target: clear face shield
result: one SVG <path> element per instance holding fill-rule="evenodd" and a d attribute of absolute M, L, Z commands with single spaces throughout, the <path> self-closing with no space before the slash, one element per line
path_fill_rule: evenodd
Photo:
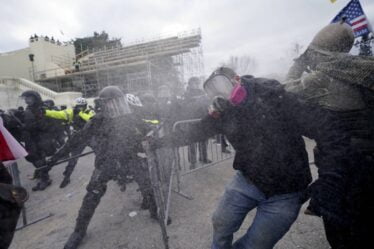
<path fill-rule="evenodd" d="M 35 104 L 36 102 L 36 101 L 35 97 L 31 96 L 27 96 L 25 97 L 20 97 L 26 106 L 31 106 Z"/>
<path fill-rule="evenodd" d="M 209 78 L 204 84 L 204 89 L 208 96 L 212 99 L 215 97 L 220 96 L 228 100 L 233 89 L 235 84 L 233 80 L 230 79 L 226 76 L 222 74 L 218 74 Z"/>
<path fill-rule="evenodd" d="M 118 98 L 112 98 L 104 99 L 100 98 L 95 100 L 95 110 L 102 113 L 107 117 L 112 118 L 114 118 L 126 115 L 132 113 L 131 109 L 128 103 L 125 98 L 126 97 L 122 97 Z"/>

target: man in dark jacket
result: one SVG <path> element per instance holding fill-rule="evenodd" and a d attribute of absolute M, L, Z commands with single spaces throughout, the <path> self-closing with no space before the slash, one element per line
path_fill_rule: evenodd
<path fill-rule="evenodd" d="M 306 50 L 295 62 L 288 72 L 286 89 L 296 94 L 305 101 L 323 109 L 338 120 L 339 127 L 343 127 L 345 136 L 350 138 L 350 147 L 353 153 L 350 158 L 350 164 L 344 169 L 334 170 L 335 177 L 330 179 L 336 194 L 334 196 L 326 195 L 325 187 L 321 184 L 319 192 L 313 190 L 309 209 L 323 218 L 327 239 L 333 249 L 347 248 L 365 248 L 367 244 L 371 243 L 372 225 L 374 221 L 374 207 L 373 203 L 374 179 L 374 58 L 370 56 L 356 56 L 348 54 L 354 43 L 355 38 L 351 26 L 344 22 L 340 22 L 327 25 L 318 32 Z M 316 164 L 319 170 L 319 175 L 324 174 L 325 152 L 318 144 L 314 156 Z M 330 168 L 327 173 L 332 175 Z"/>
<path fill-rule="evenodd" d="M 189 130 L 167 136 L 156 142 L 155 146 L 164 146 L 188 144 L 193 141 L 200 141 L 219 133 L 224 134 L 232 145 L 236 152 L 233 166 L 237 173 L 232 181 L 228 186 L 213 216 L 213 249 L 245 248 L 270 249 L 283 237 L 297 217 L 303 201 L 302 194 L 308 186 L 312 179 L 309 167 L 307 154 L 302 136 L 314 139 L 325 147 L 330 164 L 339 167 L 343 152 L 345 139 L 329 129 L 330 122 L 329 117 L 325 112 L 299 102 L 293 94 L 286 93 L 277 81 L 249 76 L 239 77 L 230 68 L 218 68 L 204 84 L 204 88 L 208 95 L 213 98 L 213 104 L 209 115 Z M 239 229 L 248 212 L 257 207 L 256 216 L 247 233 L 233 244 L 233 233 Z"/>
<path fill-rule="evenodd" d="M 84 128 L 73 135 L 59 151 L 51 158 L 50 163 L 54 162 L 66 155 L 75 147 L 81 145 L 88 145 L 89 140 L 93 139 L 98 143 L 92 143 L 91 146 L 95 153 L 95 168 L 87 187 L 87 192 L 85 196 L 77 218 L 75 228 L 64 248 L 67 249 L 76 249 L 85 235 L 90 221 L 94 214 L 96 208 L 99 204 L 107 189 L 107 183 L 111 180 L 118 180 L 118 178 L 126 178 L 129 174 L 134 176 L 135 181 L 138 183 L 143 199 L 142 208 L 149 209 L 152 218 L 157 218 L 157 207 L 154 198 L 148 173 L 148 169 L 144 158 L 139 157 L 138 153 L 142 153 L 143 149 L 141 143 L 143 138 L 148 131 L 148 126 L 140 119 L 133 114 L 128 102 L 124 95 L 118 87 L 108 86 L 101 91 L 95 103 L 95 109 L 99 111 L 92 119 L 88 121 Z M 125 181 L 116 181 L 121 184 L 125 184 Z"/>

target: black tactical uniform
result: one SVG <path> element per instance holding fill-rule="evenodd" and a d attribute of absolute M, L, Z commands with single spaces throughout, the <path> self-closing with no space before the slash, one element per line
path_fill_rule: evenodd
<path fill-rule="evenodd" d="M 106 191 L 108 181 L 113 180 L 119 180 L 118 183 L 123 184 L 127 182 L 119 179 L 125 179 L 127 175 L 132 174 L 135 180 L 138 184 L 143 197 L 143 202 L 142 206 L 149 209 L 152 217 L 157 218 L 157 208 L 154 199 L 150 182 L 146 162 L 136 154 L 143 152 L 141 141 L 148 129 L 145 123 L 135 117 L 135 115 L 123 111 L 121 105 L 113 107 L 125 99 L 122 93 L 117 87 L 105 87 L 99 95 L 99 101 L 95 103 L 101 107 L 95 109 L 103 111 L 95 115 L 86 125 L 82 130 L 72 136 L 58 153 L 52 157 L 52 162 L 65 155 L 76 146 L 85 144 L 92 139 L 96 142 L 91 144 L 96 156 L 95 161 L 95 167 L 89 183 L 87 187 L 87 192 L 85 196 L 76 221 L 76 225 L 73 233 L 64 248 L 69 249 L 77 248 L 80 242 L 85 235 L 89 223 L 94 214 L 95 210 Z M 110 113 L 119 114 L 121 115 L 111 115 Z"/>
<path fill-rule="evenodd" d="M 40 94 L 34 91 L 30 90 L 22 93 L 21 97 L 25 98 L 27 102 L 27 107 L 24 114 L 24 134 L 25 148 L 29 154 L 26 158 L 26 160 L 32 163 L 37 168 L 45 166 L 46 162 L 45 157 L 52 155 L 56 149 L 55 139 L 51 137 L 49 121 L 44 117 L 43 104 Z M 48 168 L 40 170 L 35 175 L 36 178 L 41 178 L 37 185 L 33 189 L 34 191 L 43 190 L 51 184 L 48 173 Z"/>

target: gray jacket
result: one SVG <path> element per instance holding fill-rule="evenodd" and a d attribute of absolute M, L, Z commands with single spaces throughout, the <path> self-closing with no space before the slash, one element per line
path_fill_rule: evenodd
<path fill-rule="evenodd" d="M 324 108 L 335 111 L 344 111 L 361 110 L 367 107 L 362 95 L 362 87 L 374 90 L 374 58 L 370 57 L 357 56 L 341 53 L 328 53 L 309 48 L 300 58 L 296 59 L 294 64 L 289 70 L 285 87 L 287 91 L 296 93 L 309 102 L 315 103 Z M 306 75 L 303 75 L 304 72 L 310 72 Z"/>

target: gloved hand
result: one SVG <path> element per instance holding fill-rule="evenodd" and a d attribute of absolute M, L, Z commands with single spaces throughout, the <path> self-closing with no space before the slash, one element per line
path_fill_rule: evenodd
<path fill-rule="evenodd" d="M 0 198 L 3 200 L 14 203 L 18 204 L 20 206 L 25 202 L 27 201 L 29 196 L 27 190 L 22 187 L 9 184 L 0 183 Z"/>
<path fill-rule="evenodd" d="M 222 97 L 220 96 L 216 96 L 213 100 L 212 105 L 210 105 L 208 111 L 209 111 L 209 115 L 213 117 L 214 118 L 219 118 L 221 114 L 232 106 L 230 102 Z"/>
<path fill-rule="evenodd" d="M 212 105 L 215 110 L 222 113 L 223 112 L 230 108 L 232 106 L 230 102 L 226 99 L 220 96 L 216 96 L 213 100 L 213 101 Z"/>

